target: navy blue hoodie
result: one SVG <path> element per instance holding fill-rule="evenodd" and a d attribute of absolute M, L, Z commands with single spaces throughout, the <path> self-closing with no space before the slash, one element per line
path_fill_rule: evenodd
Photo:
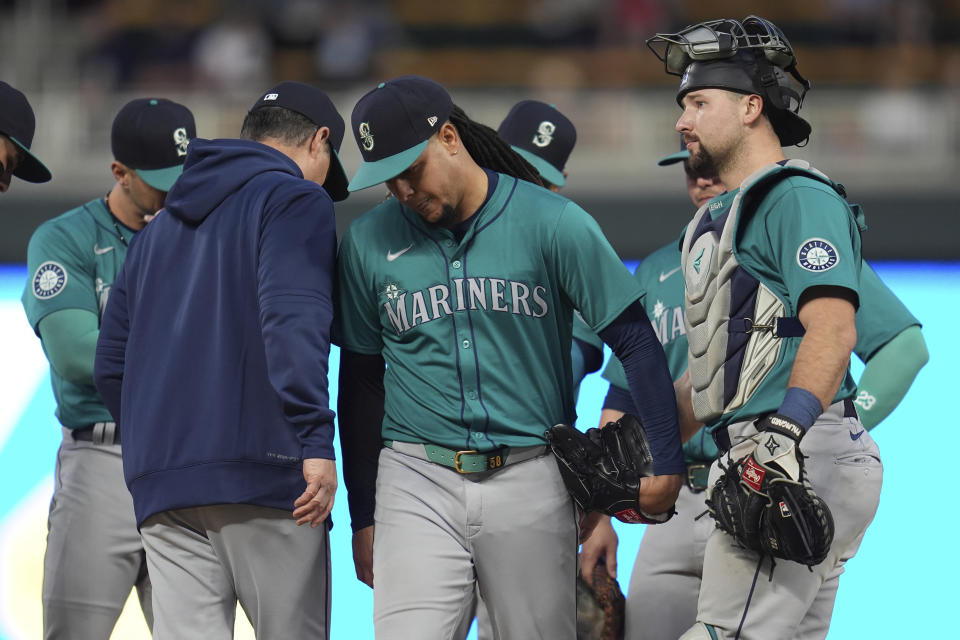
<path fill-rule="evenodd" d="M 298 166 L 282 152 L 250 140 L 195 140 L 190 144 L 183 173 L 166 198 L 166 208 L 136 236 L 110 294 L 102 322 L 95 365 L 95 384 L 121 428 L 124 475 L 133 497 L 138 525 L 152 514 L 170 509 L 221 503 L 244 503 L 290 510 L 305 487 L 302 458 L 333 458 L 333 413 L 329 408 L 327 381 L 336 239 L 333 202 L 322 187 L 304 179 Z"/>

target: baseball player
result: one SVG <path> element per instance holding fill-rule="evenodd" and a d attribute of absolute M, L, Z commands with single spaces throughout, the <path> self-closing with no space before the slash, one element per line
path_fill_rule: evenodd
<path fill-rule="evenodd" d="M 525 100 L 514 105 L 499 127 L 497 133 L 516 152 L 534 167 L 540 176 L 544 187 L 558 193 L 566 183 L 567 173 L 565 165 L 576 143 L 576 130 L 572 122 L 553 105 L 533 100 Z M 585 376 L 599 369 L 603 363 L 603 342 L 585 323 L 579 313 L 575 313 L 573 329 L 574 345 L 571 353 L 574 390 L 574 399 L 578 397 L 579 386 Z"/>
<path fill-rule="evenodd" d="M 183 174 L 169 194 L 165 208 L 136 241 L 113 289 L 97 347 L 95 380 L 106 405 L 119 420 L 124 441 L 124 470 L 153 583 L 154 633 L 157 638 L 231 638 L 238 600 L 259 638 L 329 638 L 330 603 L 329 516 L 337 484 L 333 448 L 333 412 L 328 408 L 327 370 L 336 246 L 333 200 L 346 198 L 346 177 L 337 155 L 345 124 L 330 99 L 319 89 L 297 82 L 283 82 L 261 95 L 244 119 L 240 139 L 197 140 L 190 144 Z"/>
<path fill-rule="evenodd" d="M 188 141 L 195 136 L 194 117 L 186 107 L 168 100 L 158 98 L 129 101 L 115 116 L 111 133 L 113 186 L 109 192 L 42 224 L 34 233 L 28 247 L 29 278 L 21 298 L 27 317 L 38 336 L 51 366 L 50 372 L 63 439 L 57 456 L 54 494 L 50 506 L 42 588 L 45 638 L 108 638 L 133 586 L 137 589 L 148 625 L 152 625 L 150 582 L 129 493 L 123 483 L 120 432 L 94 386 L 93 369 L 101 316 L 132 239 L 146 224 L 145 220 L 163 206 L 166 193 L 182 170 Z"/>
<path fill-rule="evenodd" d="M 823 558 L 809 567 L 791 560 L 775 563 L 772 556 L 739 546 L 727 531 L 714 528 L 706 542 L 696 621 L 682 639 L 825 637 L 840 575 L 848 559 L 854 556 L 877 507 L 883 470 L 877 446 L 861 425 L 854 404 L 857 389 L 849 373 L 849 356 L 857 341 L 854 317 L 862 290 L 858 215 L 844 199 L 841 187 L 803 161 L 785 159 L 782 147 L 804 142 L 812 129 L 797 113 L 809 85 L 798 72 L 794 53 L 783 33 L 769 21 L 751 15 L 744 20 L 716 20 L 693 25 L 676 34 L 659 34 L 647 41 L 670 73 L 683 76 L 677 98 L 683 112 L 675 128 L 683 135 L 694 171 L 712 165 L 728 190 L 700 208 L 684 234 L 680 270 L 685 280 L 684 324 L 688 345 L 689 396 L 682 397 L 695 420 L 705 424 L 722 454 L 709 471 L 709 487 L 730 469 L 744 469 L 744 482 L 762 484 L 764 476 L 747 475 L 755 460 L 775 462 L 795 482 L 804 481 L 814 497 L 828 505 L 833 517 L 821 539 L 832 540 Z M 783 503 L 777 517 L 785 520 L 795 514 Z"/>
<path fill-rule="evenodd" d="M 338 262 L 338 324 L 341 349 L 340 410 L 345 476 L 350 496 L 359 576 L 374 587 L 374 624 L 377 638 L 463 638 L 471 619 L 476 586 L 488 608 L 496 638 L 574 638 L 577 518 L 554 458 L 545 455 L 545 429 L 574 418 L 569 349 L 574 306 L 590 326 L 620 354 L 650 439 L 655 474 L 642 482 L 638 496 L 644 512 L 660 514 L 672 507 L 684 468 L 668 370 L 648 319 L 637 302 L 637 287 L 591 217 L 572 202 L 526 181 L 528 166 L 492 132 L 467 118 L 441 86 L 420 76 L 405 76 L 379 85 L 356 104 L 351 122 L 364 162 L 350 183 L 353 191 L 385 182 L 393 196 L 354 222 L 342 240 Z M 382 385 L 386 403 L 373 408 L 370 391 Z"/>
<path fill-rule="evenodd" d="M 695 622 L 706 541 L 715 526 L 711 518 L 696 518 L 706 511 L 705 498 L 707 471 L 717 455 L 716 444 L 702 428 L 683 445 L 687 461 L 687 477 L 677 502 L 678 515 L 664 525 L 646 529 L 632 573 L 626 612 L 626 638 L 676 639 Z M 867 364 L 859 384 L 858 409 L 864 427 L 869 430 L 889 414 L 909 388 L 928 356 L 918 321 L 864 261 L 861 273 L 861 304 L 855 316 L 858 338 L 854 352 Z M 675 381 L 686 371 L 687 343 L 683 320 L 684 286 L 679 274 L 681 252 L 676 243 L 669 243 L 646 258 L 634 274 L 644 291 L 644 304 L 663 345 Z M 711 167 L 701 167 L 699 174 L 688 166 L 689 152 L 684 150 L 659 160 L 661 166 L 683 162 L 688 193 L 697 209 L 725 190 Z M 611 383 L 601 419 L 602 425 L 634 411 L 617 359 L 613 358 L 603 374 Z M 582 564 L 586 572 L 598 557 L 615 564 L 617 538 L 608 521 L 599 523 L 593 535 L 583 544 Z M 861 398 L 875 398 L 870 409 L 862 408 Z"/>
<path fill-rule="evenodd" d="M 51 173 L 39 159 L 30 152 L 35 129 L 35 118 L 34 113 L 24 94 L 7 83 L 0 81 L 0 194 L 8 191 L 12 175 L 29 182 L 38 183 L 48 182 L 51 178 Z"/>

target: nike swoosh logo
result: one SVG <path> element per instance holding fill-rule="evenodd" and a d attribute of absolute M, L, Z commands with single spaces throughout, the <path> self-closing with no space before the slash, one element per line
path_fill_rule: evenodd
<path fill-rule="evenodd" d="M 678 267 L 666 273 L 661 272 L 659 276 L 659 281 L 662 283 L 672 275 L 678 271 L 679 271 L 681 267 Z"/>
<path fill-rule="evenodd" d="M 112 246 L 101 248 L 96 243 L 93 249 L 96 255 L 102 255 L 107 253 L 113 250 L 115 248 Z"/>
<path fill-rule="evenodd" d="M 860 432 L 855 433 L 851 433 L 850 436 L 851 440 L 855 441 L 859 439 L 865 432 L 865 430 L 861 430 Z"/>
<path fill-rule="evenodd" d="M 413 242 L 409 246 L 397 252 L 392 252 L 388 251 L 386 258 L 388 262 L 392 262 L 402 255 L 408 251 L 413 247 Z"/>

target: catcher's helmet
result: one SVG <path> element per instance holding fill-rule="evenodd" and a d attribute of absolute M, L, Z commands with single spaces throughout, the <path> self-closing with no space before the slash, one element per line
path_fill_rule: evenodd
<path fill-rule="evenodd" d="M 657 34 L 647 41 L 648 47 L 664 62 L 666 73 L 683 76 L 677 96 L 678 104 L 690 90 L 717 88 L 748 94 L 759 94 L 765 101 L 765 111 L 783 146 L 803 143 L 809 136 L 812 128 L 798 113 L 810 84 L 797 71 L 793 49 L 780 29 L 767 20 L 751 15 L 741 22 L 733 19 L 713 20 L 689 26 L 675 34 Z M 797 81 L 799 89 L 791 84 L 788 73 Z"/>

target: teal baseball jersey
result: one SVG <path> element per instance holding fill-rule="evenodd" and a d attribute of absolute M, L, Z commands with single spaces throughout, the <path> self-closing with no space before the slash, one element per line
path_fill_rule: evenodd
<path fill-rule="evenodd" d="M 920 322 L 905 306 L 880 278 L 867 262 L 863 260 L 861 272 L 860 306 L 856 316 L 857 342 L 854 351 L 864 362 L 868 361 L 875 353 L 894 337 L 910 326 L 920 326 Z"/>
<path fill-rule="evenodd" d="M 577 339 L 600 350 L 603 350 L 603 343 L 599 336 L 589 328 L 579 313 L 574 314 L 573 331 L 573 338 Z"/>
<path fill-rule="evenodd" d="M 44 317 L 57 311 L 68 309 L 88 310 L 100 317 L 107 301 L 110 289 L 122 265 L 133 230 L 119 224 L 106 208 L 103 199 L 97 198 L 44 223 L 35 231 L 28 245 L 28 278 L 22 296 L 22 303 L 31 326 L 39 336 L 38 325 Z M 62 425 L 71 428 L 86 427 L 96 422 L 114 420 L 100 399 L 91 379 L 90 384 L 79 384 L 66 380 L 51 367 L 51 379 L 57 407 L 56 414 Z"/>
<path fill-rule="evenodd" d="M 782 305 L 785 317 L 796 317 L 799 298 L 808 288 L 820 286 L 841 287 L 860 294 L 860 237 L 856 220 L 848 205 L 832 187 L 811 177 L 791 176 L 775 182 L 754 212 L 738 219 L 733 253 L 741 267 L 773 293 Z M 775 411 L 780 407 L 786 389 L 801 337 L 779 339 L 779 351 L 776 361 L 759 384 L 739 407 L 722 415 L 708 427 L 713 428 Z M 739 189 L 716 196 L 708 205 L 708 214 L 692 232 L 695 237 L 704 226 L 724 224 Z M 692 250 L 686 268 L 692 275 L 716 260 L 701 249 L 699 256 Z M 848 371 L 833 401 L 854 397 L 856 387 Z"/>
<path fill-rule="evenodd" d="M 416 214 L 391 198 L 352 223 L 341 244 L 338 265 L 337 340 L 341 347 L 362 354 L 382 353 L 386 362 L 383 438 L 483 451 L 502 446 L 543 445 L 546 427 L 575 419 L 572 390 L 570 349 L 574 308 L 594 332 L 602 330 L 640 296 L 639 287 L 606 240 L 596 222 L 576 204 L 556 194 L 501 173 L 496 187 L 459 243 L 449 229 L 427 227 Z"/>

